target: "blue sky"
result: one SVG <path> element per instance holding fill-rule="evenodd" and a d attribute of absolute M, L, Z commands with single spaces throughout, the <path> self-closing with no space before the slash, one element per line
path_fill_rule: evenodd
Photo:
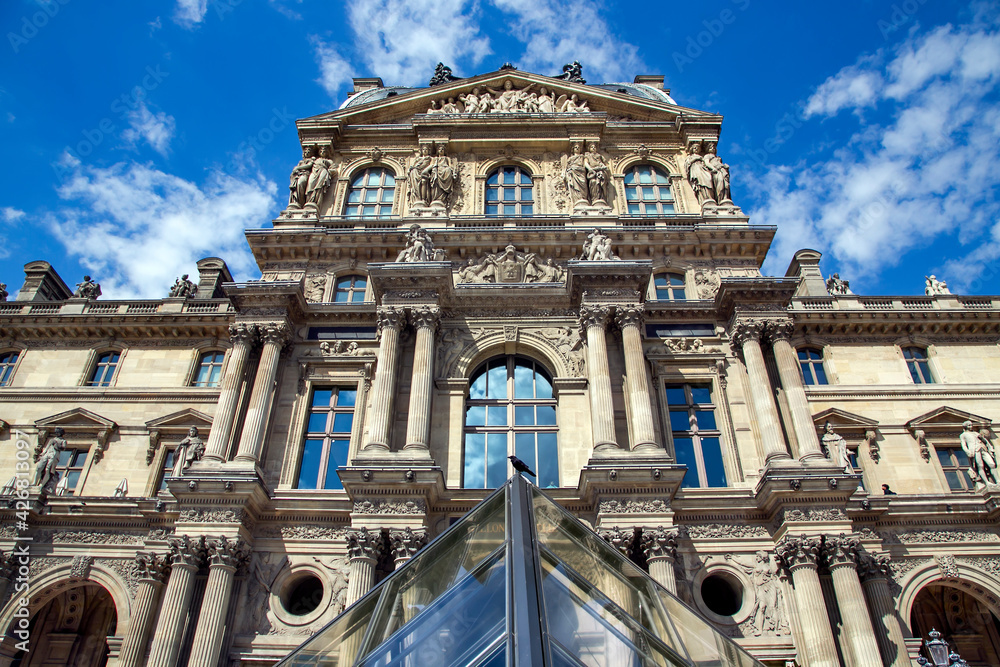
<path fill-rule="evenodd" d="M 1000 11 L 993 4 L 919 0 L 859 0 L 849 3 L 729 0 L 695 3 L 635 0 L 372 0 L 344 3 L 315 0 L 4 0 L 0 5 L 0 141 L 5 148 L 0 192 L 0 278 L 13 296 L 23 281 L 23 263 L 48 259 L 71 286 L 89 272 L 102 284 L 105 298 L 160 297 L 181 273 L 196 273 L 195 262 L 203 256 L 223 256 L 239 279 L 258 277 L 242 230 L 269 225 L 287 200 L 287 176 L 299 156 L 294 120 L 337 108 L 355 76 L 381 76 L 386 84 L 426 84 L 438 60 L 465 76 L 492 71 L 508 60 L 523 70 L 556 74 L 564 63 L 579 59 L 589 82 L 631 81 L 635 74 L 663 74 L 678 104 L 725 114 L 719 153 L 731 166 L 733 197 L 757 224 L 777 224 L 779 232 L 764 271 L 782 276 L 795 249 L 809 246 L 824 252 L 823 272 L 839 271 L 860 294 L 921 294 L 924 274 L 934 272 L 959 293 L 1000 293 L 1000 227 L 997 194 L 1000 177 Z"/>

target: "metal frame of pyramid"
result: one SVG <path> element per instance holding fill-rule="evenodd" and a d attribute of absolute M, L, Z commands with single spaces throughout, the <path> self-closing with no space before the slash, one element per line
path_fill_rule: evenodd
<path fill-rule="evenodd" d="M 279 667 L 432 667 L 459 666 L 604 667 L 688 666 L 711 667 L 761 667 L 760 663 L 523 477 L 517 474 L 396 571 L 279 663 Z"/>

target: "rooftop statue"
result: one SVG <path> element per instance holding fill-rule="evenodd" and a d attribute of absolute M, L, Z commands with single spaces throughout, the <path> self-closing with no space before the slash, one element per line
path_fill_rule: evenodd
<path fill-rule="evenodd" d="M 440 62 L 436 66 L 435 71 L 428 85 L 431 87 L 454 81 L 460 80 L 460 78 L 453 75 L 451 68 Z"/>
<path fill-rule="evenodd" d="M 184 298 L 193 297 L 197 291 L 197 285 L 189 280 L 189 274 L 183 274 L 181 277 L 176 279 L 174 285 L 170 288 L 169 297 L 179 297 Z"/>
<path fill-rule="evenodd" d="M 574 61 L 573 63 L 564 65 L 562 74 L 552 78 L 562 79 L 572 83 L 586 84 L 586 80 L 582 78 L 582 66 L 579 61 Z"/>
<path fill-rule="evenodd" d="M 951 294 L 946 282 L 942 280 L 937 280 L 935 275 L 931 275 L 929 276 L 925 276 L 925 294 L 929 296 Z"/>
<path fill-rule="evenodd" d="M 102 294 L 100 284 L 92 280 L 90 275 L 84 275 L 82 282 L 77 284 L 73 296 L 77 298 L 92 299 L 97 298 Z"/>
<path fill-rule="evenodd" d="M 717 143 L 711 142 L 706 142 L 705 155 L 704 160 L 707 167 L 712 176 L 714 200 L 720 204 L 731 203 L 729 165 L 723 162 L 716 152 Z"/>
<path fill-rule="evenodd" d="M 694 191 L 699 204 L 703 205 L 710 201 L 714 202 L 715 188 L 713 173 L 709 167 L 702 153 L 701 142 L 694 141 L 689 143 L 688 150 L 689 154 L 684 163 L 684 171 L 690 184 Z"/>
<path fill-rule="evenodd" d="M 839 273 L 834 273 L 826 281 L 827 292 L 832 295 L 849 295 L 853 294 L 849 287 L 849 281 L 840 278 Z"/>
<path fill-rule="evenodd" d="M 0 302 L 6 301 L 8 297 L 7 285 L 4 283 L 0 283 Z"/>
<path fill-rule="evenodd" d="M 331 157 L 331 148 L 325 144 L 320 151 L 320 155 L 314 159 L 308 176 L 305 195 L 307 205 L 311 204 L 319 208 L 323 197 L 330 187 L 336 174 Z"/>

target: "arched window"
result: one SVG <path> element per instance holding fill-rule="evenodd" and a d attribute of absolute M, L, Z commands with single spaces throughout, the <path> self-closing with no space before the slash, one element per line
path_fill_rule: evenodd
<path fill-rule="evenodd" d="M 684 274 L 666 273 L 654 275 L 654 287 L 657 300 L 662 300 L 666 301 L 675 300 L 686 300 Z"/>
<path fill-rule="evenodd" d="M 472 375 L 465 420 L 464 471 L 464 488 L 495 488 L 501 486 L 512 471 L 506 457 L 512 453 L 526 463 L 537 475 L 537 485 L 542 488 L 559 487 L 556 406 L 551 377 L 537 362 L 521 357 L 508 356 L 493 359 L 485 363 Z"/>
<path fill-rule="evenodd" d="M 906 347 L 902 351 L 912 378 L 915 384 L 924 384 L 935 383 L 931 374 L 926 350 L 918 347 Z"/>
<path fill-rule="evenodd" d="M 636 164 L 628 169 L 625 175 L 625 187 L 627 210 L 628 215 L 662 215 L 674 213 L 674 200 L 667 175 L 658 168 L 649 164 Z"/>
<path fill-rule="evenodd" d="M 200 357 L 197 371 L 192 385 L 198 387 L 219 387 L 221 383 L 221 375 L 225 352 L 220 350 L 215 350 L 202 353 Z"/>
<path fill-rule="evenodd" d="M 530 174 L 520 166 L 510 165 L 501 167 L 489 174 L 487 181 L 485 212 L 487 216 L 533 216 L 533 182 Z"/>
<path fill-rule="evenodd" d="M 10 385 L 15 365 L 19 357 L 19 351 L 10 351 L 6 352 L 0 352 L 0 387 L 5 387 Z"/>
<path fill-rule="evenodd" d="M 395 176 L 389 169 L 378 167 L 371 167 L 356 173 L 352 180 L 346 200 L 344 213 L 347 217 L 364 218 L 387 218 L 391 216 L 395 193 Z"/>
<path fill-rule="evenodd" d="M 113 350 L 98 354 L 94 368 L 89 377 L 86 386 L 103 387 L 109 387 L 113 382 L 119 364 L 121 352 Z"/>
<path fill-rule="evenodd" d="M 823 355 L 822 350 L 814 348 L 804 348 L 797 351 L 803 378 L 804 385 L 826 385 L 828 383 L 823 364 Z"/>
<path fill-rule="evenodd" d="M 362 275 L 347 275 L 337 279 L 334 290 L 334 296 L 333 301 L 341 303 L 354 302 L 360 302 L 364 301 L 365 292 L 367 284 L 367 278 Z"/>

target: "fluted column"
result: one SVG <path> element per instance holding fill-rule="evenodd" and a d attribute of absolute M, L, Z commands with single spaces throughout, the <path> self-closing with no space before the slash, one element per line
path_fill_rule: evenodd
<path fill-rule="evenodd" d="M 230 436 L 238 409 L 238 402 L 240 395 L 240 387 L 245 372 L 247 360 L 257 340 L 258 333 L 257 326 L 252 324 L 236 324 L 230 326 L 230 338 L 233 345 L 222 381 L 217 408 L 203 458 L 207 460 L 225 461 L 227 456 Z"/>
<path fill-rule="evenodd" d="M 148 663 L 148 667 L 176 667 L 185 621 L 189 613 L 196 575 L 205 555 L 205 542 L 203 537 L 192 541 L 188 536 L 171 539 L 171 569 L 154 635 Z"/>
<path fill-rule="evenodd" d="M 431 400 L 433 388 L 433 372 L 435 335 L 440 319 L 440 309 L 435 306 L 421 306 L 411 309 L 411 319 L 416 332 L 407 426 L 405 449 L 418 452 L 427 452 L 429 447 L 429 439 L 431 412 Z"/>
<path fill-rule="evenodd" d="M 587 354 L 592 425 L 595 451 L 618 449 L 619 447 L 615 439 L 614 416 L 606 340 L 606 327 L 610 314 L 610 308 L 606 306 L 583 306 L 580 310 L 580 322 L 587 339 Z"/>
<path fill-rule="evenodd" d="M 772 345 L 781 384 L 784 390 L 791 415 L 792 426 L 798 442 L 800 461 L 813 460 L 826 458 L 822 451 L 806 396 L 801 373 L 796 354 L 788 341 L 794 330 L 794 324 L 789 320 L 768 324 L 767 333 Z"/>
<path fill-rule="evenodd" d="M 859 557 L 859 569 L 873 624 L 874 635 L 882 657 L 883 664 L 887 667 L 910 667 L 911 663 L 908 656 L 902 623 L 897 612 L 889 582 L 891 578 L 888 557 L 863 553 Z"/>
<path fill-rule="evenodd" d="M 399 332 L 405 322 L 405 313 L 402 309 L 391 307 L 379 307 L 377 314 L 378 330 L 380 341 L 377 366 L 371 393 L 371 410 L 369 416 L 369 439 L 365 446 L 365 450 L 389 450 L 389 431 L 392 413 L 392 401 L 395 391 L 395 380 L 399 343 Z"/>
<path fill-rule="evenodd" d="M 881 659 L 857 570 L 857 557 L 861 547 L 860 542 L 856 539 L 842 535 L 837 538 L 828 538 L 824 544 L 823 555 L 827 566 L 831 573 L 838 607 L 843 624 L 841 645 L 843 649 L 853 655 L 853 665 L 878 665 Z"/>
<path fill-rule="evenodd" d="M 646 363 L 642 340 L 643 308 L 640 304 L 626 306 L 619 306 L 617 310 L 616 321 L 622 332 L 631 421 L 631 431 L 634 439 L 633 450 L 660 450 L 656 442 L 651 398 L 649 391 Z"/>
<path fill-rule="evenodd" d="M 676 577 L 674 567 L 676 559 L 676 553 L 678 530 L 674 529 L 655 528 L 657 529 L 642 529 L 641 546 L 649 566 L 649 573 L 654 579 L 670 592 L 676 595 Z"/>
<path fill-rule="evenodd" d="M 750 381 L 751 399 L 761 433 L 764 449 L 766 463 L 776 460 L 791 458 L 785 446 L 780 428 L 779 418 L 760 343 L 765 327 L 764 322 L 757 320 L 739 320 L 734 326 L 731 335 L 732 343 L 742 349 Z"/>
<path fill-rule="evenodd" d="M 168 558 L 151 553 L 138 553 L 135 558 L 139 573 L 131 620 L 122 644 L 118 663 L 118 667 L 140 667 L 145 664 L 145 652 L 156 611 L 158 599 L 170 569 Z"/>
<path fill-rule="evenodd" d="M 215 667 L 219 662 L 223 637 L 225 633 L 224 623 L 228 613 L 236 569 L 245 563 L 249 555 L 249 548 L 243 540 L 221 537 L 208 542 L 209 566 L 209 574 L 187 667 Z"/>
<path fill-rule="evenodd" d="M 374 569 L 382 549 L 382 537 L 380 532 L 370 532 L 365 528 L 349 531 L 347 535 L 350 571 L 346 599 L 346 606 L 350 606 L 370 590 L 374 582 Z"/>
<path fill-rule="evenodd" d="M 804 663 L 810 667 L 839 667 L 839 660 L 818 574 L 818 560 L 820 556 L 820 539 L 794 538 L 787 538 L 776 547 L 776 558 L 781 566 L 790 571 L 793 583 L 794 597 L 800 620 L 802 645 L 800 649 L 805 658 Z"/>
<path fill-rule="evenodd" d="M 276 387 L 276 378 L 281 350 L 288 342 L 290 335 L 288 325 L 284 323 L 273 323 L 260 326 L 260 333 L 263 344 L 261 355 L 244 424 L 236 460 L 257 463 L 262 452 L 266 431 L 267 422 L 273 403 Z"/>

